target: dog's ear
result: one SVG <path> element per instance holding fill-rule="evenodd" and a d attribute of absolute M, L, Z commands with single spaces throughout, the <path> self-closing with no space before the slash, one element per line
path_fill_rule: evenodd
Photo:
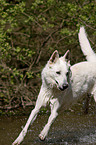
<path fill-rule="evenodd" d="M 70 52 L 71 51 L 67 50 L 63 57 L 64 59 L 65 60 L 70 61 Z"/>
<path fill-rule="evenodd" d="M 55 50 L 51 56 L 49 60 L 50 65 L 51 63 L 55 63 L 58 59 L 59 58 L 59 54 L 57 50 Z"/>

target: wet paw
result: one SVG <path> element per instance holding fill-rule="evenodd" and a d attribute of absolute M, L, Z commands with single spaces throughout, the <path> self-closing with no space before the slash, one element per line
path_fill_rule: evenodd
<path fill-rule="evenodd" d="M 39 137 L 40 140 L 43 141 L 45 140 L 45 137 L 44 136 L 40 134 Z"/>
<path fill-rule="evenodd" d="M 19 143 L 12 143 L 12 145 L 19 145 Z"/>

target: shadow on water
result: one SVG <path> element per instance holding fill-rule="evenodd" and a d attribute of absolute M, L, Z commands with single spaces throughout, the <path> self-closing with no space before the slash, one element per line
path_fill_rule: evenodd
<path fill-rule="evenodd" d="M 43 127 L 47 121 L 49 115 L 45 114 L 43 115 L 39 115 L 37 119 L 29 129 L 27 134 L 23 142 L 22 141 L 22 145 L 88 145 L 95 145 L 96 143 L 96 116 L 95 114 L 83 115 L 75 115 L 71 113 L 62 113 L 64 114 L 60 114 L 59 116 L 52 126 L 48 135 L 45 141 L 43 141 L 43 142 L 39 140 L 38 136 Z M 0 117 L 0 145 L 11 145 L 11 144 L 18 135 L 20 133 L 21 129 L 24 125 L 27 120 L 28 116 L 18 116 L 16 117 Z"/>

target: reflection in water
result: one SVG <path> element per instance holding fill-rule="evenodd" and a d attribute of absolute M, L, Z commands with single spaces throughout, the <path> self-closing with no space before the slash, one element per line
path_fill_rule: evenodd
<path fill-rule="evenodd" d="M 38 139 L 38 136 L 43 127 L 46 123 L 49 115 L 45 114 L 43 115 L 39 115 L 37 119 L 30 127 L 27 134 L 22 143 L 22 145 L 77 145 L 96 144 L 96 115 L 76 115 L 69 113 L 63 113 L 65 114 L 60 114 L 57 119 L 52 126 L 48 135 L 45 141 L 43 141 L 43 142 Z M 11 145 L 11 144 L 16 138 L 20 132 L 22 127 L 24 126 L 27 120 L 28 116 L 9 117 L 3 117 L 5 116 L 1 117 L 0 118 L 0 145 Z"/>

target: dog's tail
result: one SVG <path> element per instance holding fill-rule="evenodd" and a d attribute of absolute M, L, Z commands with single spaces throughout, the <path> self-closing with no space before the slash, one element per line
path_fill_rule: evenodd
<path fill-rule="evenodd" d="M 94 61 L 96 62 L 96 55 L 92 49 L 88 39 L 87 40 L 87 35 L 85 31 L 84 27 L 80 27 L 80 30 L 78 36 L 79 34 L 79 40 L 81 48 L 81 49 L 83 53 L 86 57 L 87 61 L 95 62 Z"/>

